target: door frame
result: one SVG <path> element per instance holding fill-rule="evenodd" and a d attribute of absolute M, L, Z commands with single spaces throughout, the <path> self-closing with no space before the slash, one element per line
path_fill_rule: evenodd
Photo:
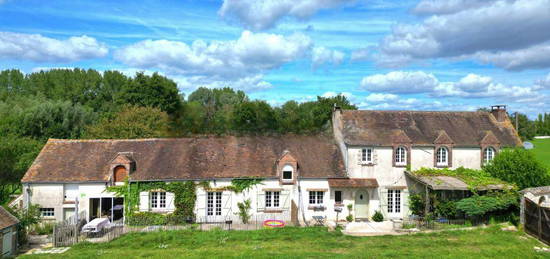
<path fill-rule="evenodd" d="M 367 189 L 360 189 L 356 191 L 355 190 L 354 203 L 355 208 L 354 213 L 355 219 L 368 219 L 369 217 L 369 211 L 370 199 L 370 195 Z M 358 217 L 357 198 L 358 200 L 359 196 L 362 192 L 363 193 L 367 196 L 365 197 L 366 203 L 366 210 L 365 214 L 360 217 Z"/>

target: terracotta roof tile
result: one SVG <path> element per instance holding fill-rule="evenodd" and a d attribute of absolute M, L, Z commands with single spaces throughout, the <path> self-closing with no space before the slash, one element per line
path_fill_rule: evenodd
<path fill-rule="evenodd" d="M 131 173 L 130 180 L 169 180 L 256 177 L 276 177 L 276 163 L 286 149 L 297 159 L 301 177 L 309 178 L 343 177 L 345 172 L 341 154 L 331 137 L 317 136 L 302 136 L 288 135 L 279 137 L 216 137 L 161 139 L 118 140 L 49 140 L 33 164 L 23 178 L 21 182 L 106 182 L 109 178 L 110 162 L 121 152 L 132 152 L 132 158 L 135 162 L 135 172 Z"/>
<path fill-rule="evenodd" d="M 19 223 L 19 220 L 14 216 L 7 211 L 4 207 L 0 206 L 0 230 L 14 225 Z"/>
<path fill-rule="evenodd" d="M 366 187 L 371 188 L 375 188 L 379 186 L 377 180 L 373 178 L 335 178 L 333 179 L 328 179 L 329 185 L 332 188 L 362 188 Z"/>
<path fill-rule="evenodd" d="M 342 117 L 344 141 L 350 145 L 372 145 L 391 146 L 395 140 L 395 130 L 400 130 L 411 140 L 413 145 L 432 145 L 439 136 L 443 130 L 456 146 L 478 146 L 489 130 L 499 141 L 504 146 L 521 146 L 521 141 L 511 123 L 508 119 L 499 123 L 490 112 L 442 112 L 420 111 L 400 111 L 342 110 Z"/>

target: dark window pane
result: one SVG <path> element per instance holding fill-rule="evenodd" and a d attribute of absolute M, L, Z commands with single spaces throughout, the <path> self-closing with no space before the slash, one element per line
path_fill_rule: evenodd
<path fill-rule="evenodd" d="M 335 191 L 335 202 L 337 203 L 341 203 L 342 201 L 342 191 Z"/>

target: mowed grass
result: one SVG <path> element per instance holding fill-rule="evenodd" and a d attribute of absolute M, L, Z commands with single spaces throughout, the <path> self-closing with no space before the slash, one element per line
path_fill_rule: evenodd
<path fill-rule="evenodd" d="M 534 145 L 534 147 L 533 151 L 538 160 L 545 164 L 549 169 L 550 167 L 550 139 L 535 139 L 531 141 Z"/>
<path fill-rule="evenodd" d="M 74 246 L 64 254 L 22 256 L 25 258 L 133 258 L 137 257 L 156 258 L 217 258 L 221 257 L 260 258 L 340 258 L 344 257 L 361 258 L 549 258 L 550 254 L 534 251 L 534 246 L 543 247 L 540 243 L 520 232 L 501 231 L 498 227 L 466 231 L 455 231 L 397 236 L 357 237 L 346 236 L 336 232 L 329 232 L 324 228 L 295 228 L 291 228 L 250 231 L 166 231 L 147 233 L 131 233 L 111 242 L 98 244 L 82 243 Z"/>

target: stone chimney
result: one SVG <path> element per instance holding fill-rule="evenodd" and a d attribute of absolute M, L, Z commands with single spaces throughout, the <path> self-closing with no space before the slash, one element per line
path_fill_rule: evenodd
<path fill-rule="evenodd" d="M 507 118 L 506 105 L 495 105 L 491 106 L 491 113 L 495 118 L 498 122 L 504 122 Z"/>

